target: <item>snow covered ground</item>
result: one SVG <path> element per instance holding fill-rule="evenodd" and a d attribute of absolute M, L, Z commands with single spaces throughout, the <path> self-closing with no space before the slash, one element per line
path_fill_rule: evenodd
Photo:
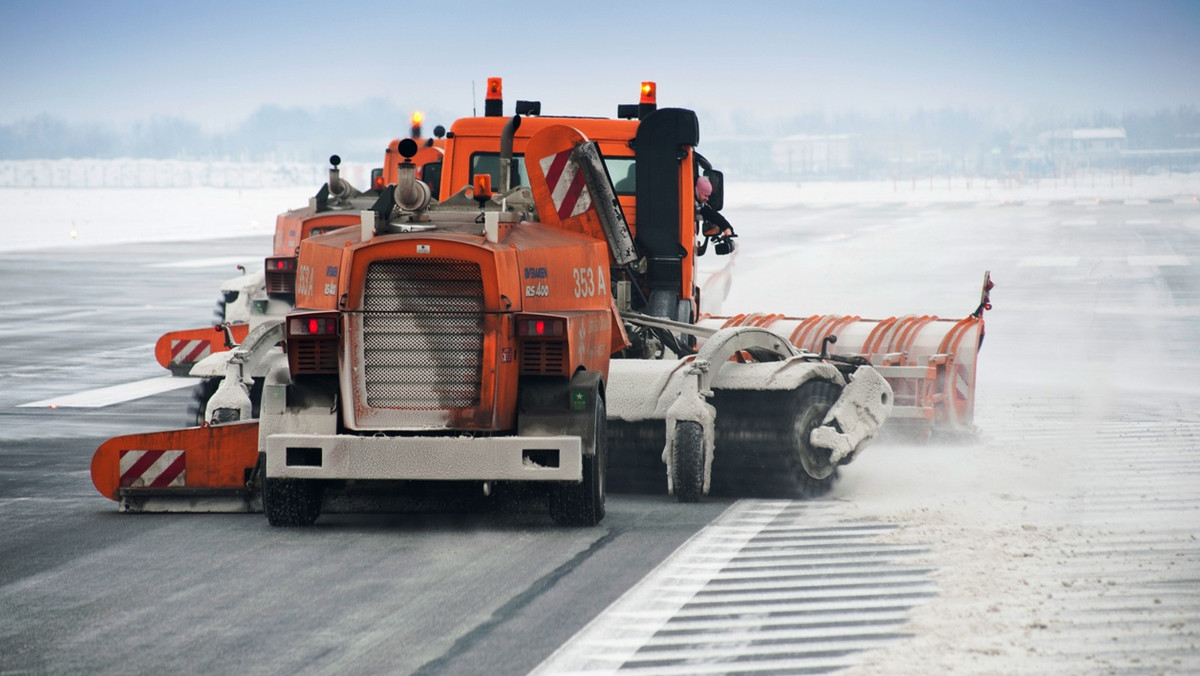
<path fill-rule="evenodd" d="M 0 250 L 96 245 L 148 240 L 177 241 L 273 233 L 275 215 L 285 207 L 303 206 L 323 178 L 323 174 L 255 165 L 242 170 L 223 167 L 212 171 L 229 178 L 230 187 L 173 187 L 197 181 L 190 165 L 157 161 L 148 169 L 133 161 L 79 166 L 64 160 L 44 170 L 43 185 L 54 186 L 53 177 L 75 185 L 102 185 L 106 173 L 131 174 L 130 183 L 151 187 L 110 188 L 12 187 L 20 169 L 2 166 L 14 175 L 0 181 L 1 203 L 6 205 L 0 214 Z M 1200 199 L 1200 175 L 1133 176 L 1111 173 L 1096 173 L 1058 180 L 1025 181 L 956 177 L 873 182 L 732 183 L 727 186 L 726 207 L 732 214 L 742 209 L 765 210 L 842 205 L 988 203 L 1109 200 Z M 284 180 L 302 174 L 316 176 L 314 181 L 289 186 Z M 366 175 L 363 167 L 351 167 L 344 173 L 353 184 L 355 172 Z"/>
<path fill-rule="evenodd" d="M 812 206 L 838 204 L 904 203 L 975 203 L 1033 201 L 1136 200 L 1200 196 L 1200 176 L 1189 174 L 1134 175 L 1118 172 L 1096 172 L 1074 174 L 1064 178 L 1022 179 L 1017 177 L 993 178 L 954 176 L 915 176 L 888 181 L 856 182 L 819 181 L 788 183 L 731 183 L 727 190 L 726 205 L 732 208 L 755 206 L 763 208 L 781 208 L 802 205 Z"/>
<path fill-rule="evenodd" d="M 314 190 L 307 187 L 246 189 L 226 188 L 100 189 L 72 189 L 0 188 L 0 250 L 6 251 L 65 247 L 82 248 L 99 245 L 144 241 L 181 241 L 255 235 L 269 237 L 274 233 L 274 216 L 285 208 L 303 205 Z"/>
<path fill-rule="evenodd" d="M 846 518 L 898 524 L 887 539 L 926 547 L 939 594 L 913 611 L 904 639 L 862 655 L 852 674 L 945 673 L 991 674 L 1200 673 L 1200 369 L 1200 203 L 1200 176 L 1116 177 L 1053 184 L 877 183 L 729 184 L 726 211 L 741 235 L 738 256 L 702 260 L 709 273 L 733 262 L 724 312 L 771 311 L 799 315 L 831 312 L 879 317 L 917 312 L 960 318 L 975 308 L 983 270 L 991 270 L 997 283 L 978 371 L 976 423 L 982 432 L 975 443 L 912 446 L 880 442 L 846 470 L 834 496 Z M 276 212 L 305 203 L 313 188 L 0 189 L 0 250 L 70 247 L 148 240 L 180 240 L 251 235 L 269 238 Z"/>
<path fill-rule="evenodd" d="M 973 309 L 981 271 L 990 269 L 997 285 L 979 360 L 976 423 L 982 432 L 976 443 L 911 446 L 885 440 L 845 470 L 833 498 L 845 502 L 846 518 L 900 523 L 889 542 L 926 547 L 940 590 L 937 598 L 917 607 L 904 631 L 912 637 L 866 655 L 850 674 L 943 673 L 996 674 L 1200 674 L 1200 361 L 1194 349 L 1200 344 L 1200 177 L 1175 176 L 1088 189 L 1033 187 L 971 201 L 952 191 L 892 198 L 888 186 L 818 185 L 793 187 L 755 186 L 730 202 L 730 216 L 744 237 L 724 311 L 782 311 L 802 316 L 828 312 L 877 317 L 915 312 L 960 318 Z M 755 231 L 768 235 L 770 247 L 752 246 Z M 795 197 L 809 191 L 812 200 L 797 208 Z"/>

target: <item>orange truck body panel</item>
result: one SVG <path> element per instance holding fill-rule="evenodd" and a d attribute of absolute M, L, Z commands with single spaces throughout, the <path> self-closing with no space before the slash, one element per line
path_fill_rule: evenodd
<path fill-rule="evenodd" d="M 516 358 L 520 346 L 512 320 L 513 313 L 528 313 L 565 318 L 566 326 L 563 370 L 556 375 L 568 378 L 578 370 L 598 371 L 607 377 L 610 353 L 626 345 L 613 305 L 607 282 L 609 255 L 605 241 L 542 223 L 521 223 L 498 242 L 488 242 L 483 236 L 441 231 L 399 236 L 379 235 L 363 243 L 361 228 L 349 228 L 302 241 L 295 302 L 303 310 L 335 310 L 353 313 L 364 310 L 364 288 L 371 263 L 411 259 L 465 261 L 480 266 L 484 318 L 483 371 L 478 407 L 457 410 L 449 427 L 467 430 L 503 430 L 515 427 L 520 360 Z M 355 393 L 355 423 L 363 429 L 379 423 L 378 413 L 365 405 L 365 393 Z M 344 330 L 345 354 L 356 355 L 362 349 L 356 332 Z"/>
<path fill-rule="evenodd" d="M 308 207 L 286 212 L 277 216 L 273 256 L 293 256 L 298 252 L 299 243 L 303 240 L 336 229 L 360 223 L 358 212 L 331 212 L 313 214 Z"/>
<path fill-rule="evenodd" d="M 604 157 L 623 157 L 632 159 L 635 153 L 628 143 L 636 136 L 638 120 L 618 120 L 599 118 L 582 118 L 574 119 L 529 117 L 523 119 L 513 138 L 514 154 L 526 154 L 528 141 L 538 132 L 549 127 L 568 124 L 591 140 L 596 141 Z M 455 162 L 443 168 L 441 195 L 449 195 L 472 183 L 469 158 L 476 153 L 498 153 L 500 132 L 508 118 L 502 117 L 476 117 L 457 120 L 452 126 Z M 632 230 L 636 233 L 636 201 L 633 195 L 620 195 L 619 200 Z"/>
<path fill-rule="evenodd" d="M 417 139 L 413 139 L 421 144 L 417 152 L 410 160 L 417 165 L 417 180 L 424 180 L 422 170 L 425 165 L 442 161 L 445 139 L 433 139 L 427 143 Z M 382 174 L 384 186 L 397 183 L 397 167 L 403 159 L 398 148 L 401 139 L 393 139 L 386 150 Z"/>
<path fill-rule="evenodd" d="M 122 489 L 150 489 L 159 488 L 147 472 L 152 460 L 161 453 L 174 453 L 178 465 L 166 478 L 172 478 L 185 489 L 202 490 L 233 490 L 246 488 L 246 471 L 256 465 L 258 454 L 258 422 L 251 421 L 217 426 L 205 426 L 169 431 L 127 435 L 113 438 L 102 444 L 92 457 L 91 476 L 96 489 L 107 498 L 119 502 Z"/>
<path fill-rule="evenodd" d="M 165 334 L 157 340 L 155 348 L 155 359 L 165 368 L 174 370 L 184 364 L 193 364 L 209 354 L 230 350 L 225 344 L 224 332 L 218 327 L 209 327 L 176 331 Z M 249 324 L 232 324 L 230 327 L 235 341 L 240 343 L 249 332 Z"/>

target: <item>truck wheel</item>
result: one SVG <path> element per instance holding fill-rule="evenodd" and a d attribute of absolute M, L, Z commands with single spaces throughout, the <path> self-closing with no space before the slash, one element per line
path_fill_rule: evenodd
<path fill-rule="evenodd" d="M 278 527 L 300 527 L 313 525 L 320 513 L 321 501 L 321 486 L 312 480 L 286 479 L 274 479 L 266 478 L 263 482 L 262 496 L 264 512 L 270 525 Z"/>
<path fill-rule="evenodd" d="M 221 378 L 205 378 L 192 387 L 192 400 L 188 408 L 187 416 L 192 426 L 200 426 L 206 422 L 205 415 L 208 402 L 215 393 L 220 383 Z"/>
<path fill-rule="evenodd" d="M 578 484 L 566 484 L 553 487 L 549 497 L 549 513 L 554 522 L 564 526 L 595 526 L 604 518 L 607 463 L 607 429 L 604 399 L 597 393 L 595 410 L 594 441 L 595 455 L 583 457 L 582 482 Z"/>
<path fill-rule="evenodd" d="M 674 494 L 678 502 L 697 502 L 704 496 L 704 464 L 705 456 L 703 428 L 697 421 L 677 421 L 671 447 L 672 484 Z"/>
<path fill-rule="evenodd" d="M 792 432 L 789 446 L 791 451 L 790 459 L 800 493 L 807 496 L 817 496 L 829 492 L 837 478 L 837 469 L 829 460 L 828 450 L 813 447 L 809 440 L 812 431 L 822 423 L 826 415 L 840 394 L 840 386 L 822 379 L 806 382 L 793 393 L 789 409 L 792 417 Z"/>

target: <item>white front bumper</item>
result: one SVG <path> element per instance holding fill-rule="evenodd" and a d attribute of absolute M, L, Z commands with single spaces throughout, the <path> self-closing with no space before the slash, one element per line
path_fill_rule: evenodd
<path fill-rule="evenodd" d="M 351 435 L 298 435 L 276 434 L 268 437 L 266 445 L 266 476 L 274 478 L 325 479 L 532 481 L 582 481 L 582 443 L 580 438 L 571 436 L 537 437 L 363 437 Z"/>

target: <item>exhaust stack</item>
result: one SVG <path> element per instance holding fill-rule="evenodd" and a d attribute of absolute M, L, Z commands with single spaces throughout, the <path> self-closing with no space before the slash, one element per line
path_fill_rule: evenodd
<path fill-rule="evenodd" d="M 416 179 L 416 166 L 410 161 L 418 150 L 416 142 L 411 139 L 403 139 L 398 146 L 400 154 L 406 159 L 398 165 L 397 182 L 394 192 L 394 199 L 397 205 L 403 210 L 411 212 L 419 211 L 428 206 L 431 198 L 430 188 L 424 183 Z"/>

